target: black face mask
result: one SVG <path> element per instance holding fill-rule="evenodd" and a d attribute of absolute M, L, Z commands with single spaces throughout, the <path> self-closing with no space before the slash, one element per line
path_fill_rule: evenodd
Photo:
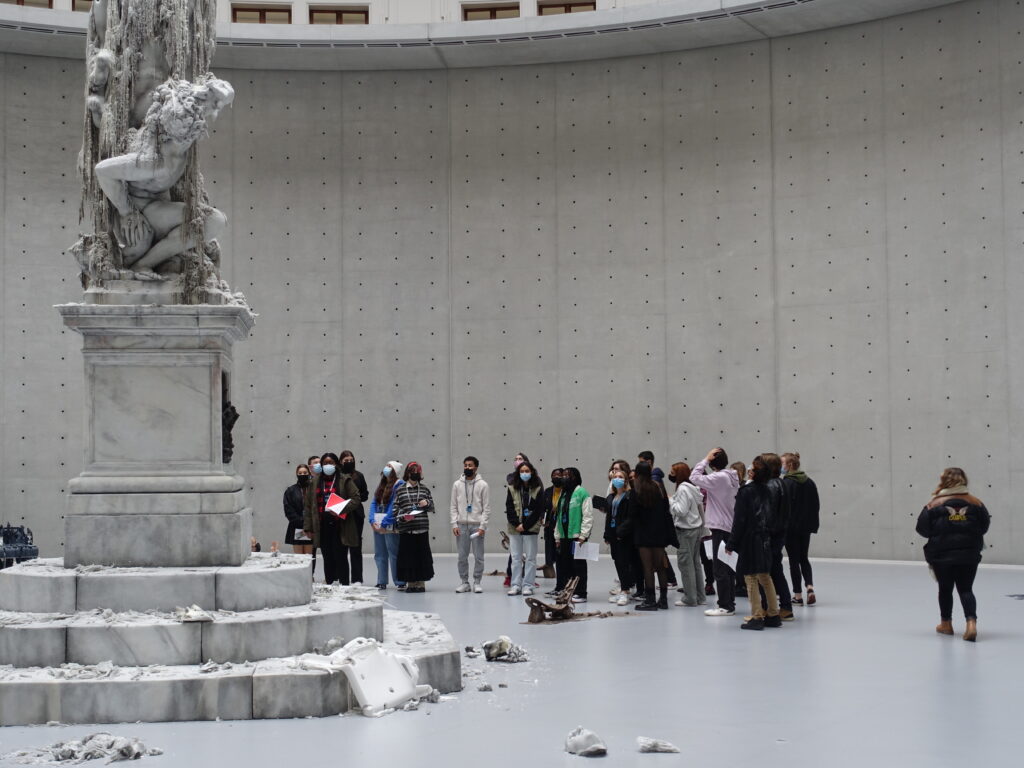
<path fill-rule="evenodd" d="M 667 479 L 669 480 L 669 482 L 673 483 L 677 482 L 676 478 L 674 475 L 670 474 Z"/>
<path fill-rule="evenodd" d="M 422 477 L 421 473 L 415 472 L 410 474 L 410 480 L 414 481 L 415 482 L 419 482 L 422 478 Z"/>
<path fill-rule="evenodd" d="M 297 481 L 298 485 L 304 487 L 309 485 L 310 478 L 307 474 L 302 476 L 297 476 Z"/>
<path fill-rule="evenodd" d="M 346 461 L 341 463 L 341 471 L 346 474 L 354 472 L 355 467 L 355 462 Z"/>
<path fill-rule="evenodd" d="M 564 483 L 564 478 L 552 478 L 551 482 L 554 487 L 562 487 Z"/>
<path fill-rule="evenodd" d="M 469 468 L 464 468 L 464 476 L 468 478 L 469 478 L 473 477 L 476 471 L 475 469 Z"/>

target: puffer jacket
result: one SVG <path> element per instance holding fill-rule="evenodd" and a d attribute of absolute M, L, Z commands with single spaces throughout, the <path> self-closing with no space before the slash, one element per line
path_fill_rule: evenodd
<path fill-rule="evenodd" d="M 988 531 L 991 517 L 983 503 L 971 494 L 965 493 L 938 495 L 925 506 L 919 516 L 916 527 L 916 532 L 928 539 L 924 547 L 926 561 L 932 565 L 976 564 L 981 561 L 984 547 L 984 534 Z"/>

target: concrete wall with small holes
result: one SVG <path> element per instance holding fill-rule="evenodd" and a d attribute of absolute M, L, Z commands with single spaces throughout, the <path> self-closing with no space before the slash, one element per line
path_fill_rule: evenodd
<path fill-rule="evenodd" d="M 914 15 L 764 42 L 579 64 L 420 72 L 220 72 L 237 88 L 236 106 L 223 114 L 202 150 L 210 194 L 232 221 L 224 242 L 225 276 L 260 313 L 253 338 L 235 348 L 236 468 L 249 479 L 262 543 L 284 537 L 280 498 L 295 463 L 313 452 L 351 448 L 371 481 L 385 459 L 419 460 L 443 510 L 463 455 L 476 454 L 492 487 L 500 527 L 503 479 L 515 451 L 526 451 L 546 475 L 553 466 L 579 465 L 590 488 L 602 492 L 609 460 L 652 448 L 663 468 L 680 459 L 693 463 L 716 444 L 743 461 L 764 450 L 799 451 L 822 493 L 822 527 L 813 554 L 873 558 L 920 558 L 913 522 L 945 465 L 962 465 L 995 516 L 987 561 L 1024 563 L 1024 518 L 1016 501 L 1024 487 L 1023 320 L 1014 308 L 1024 295 L 1024 7 L 1019 0 L 977 0 Z M 81 365 L 76 336 L 63 331 L 50 305 L 80 297 L 73 260 L 62 252 L 77 236 L 77 182 L 82 76 L 75 62 L 10 55 L 0 57 L 2 238 L 3 398 L 0 517 L 30 524 L 47 555 L 60 553 L 64 486 L 81 467 Z M 452 550 L 443 515 L 432 532 L 435 551 Z"/>

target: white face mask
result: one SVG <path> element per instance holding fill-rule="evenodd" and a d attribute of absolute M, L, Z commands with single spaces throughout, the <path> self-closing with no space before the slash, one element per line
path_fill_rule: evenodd
<path fill-rule="evenodd" d="M 385 477 L 389 477 L 392 473 L 392 467 L 390 465 L 383 467 L 382 473 Z"/>

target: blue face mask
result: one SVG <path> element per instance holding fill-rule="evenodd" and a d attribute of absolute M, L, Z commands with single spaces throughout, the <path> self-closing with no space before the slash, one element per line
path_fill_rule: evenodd
<path fill-rule="evenodd" d="M 336 466 L 332 464 L 333 465 L 323 465 L 322 469 L 323 473 L 327 476 L 331 476 L 335 474 L 336 470 Z"/>
<path fill-rule="evenodd" d="M 322 470 L 320 465 L 321 464 L 317 463 L 313 465 L 312 465 L 311 469 L 314 474 L 320 474 Z"/>
<path fill-rule="evenodd" d="M 611 480 L 612 486 L 616 489 L 622 489 L 625 484 L 625 480 L 620 477 L 616 477 Z"/>
<path fill-rule="evenodd" d="M 522 482 L 527 483 L 532 479 L 532 474 L 528 473 L 519 473 L 519 477 Z"/>
<path fill-rule="evenodd" d="M 385 477 L 389 477 L 392 473 L 392 469 L 390 466 L 386 466 L 382 471 L 382 473 Z"/>

